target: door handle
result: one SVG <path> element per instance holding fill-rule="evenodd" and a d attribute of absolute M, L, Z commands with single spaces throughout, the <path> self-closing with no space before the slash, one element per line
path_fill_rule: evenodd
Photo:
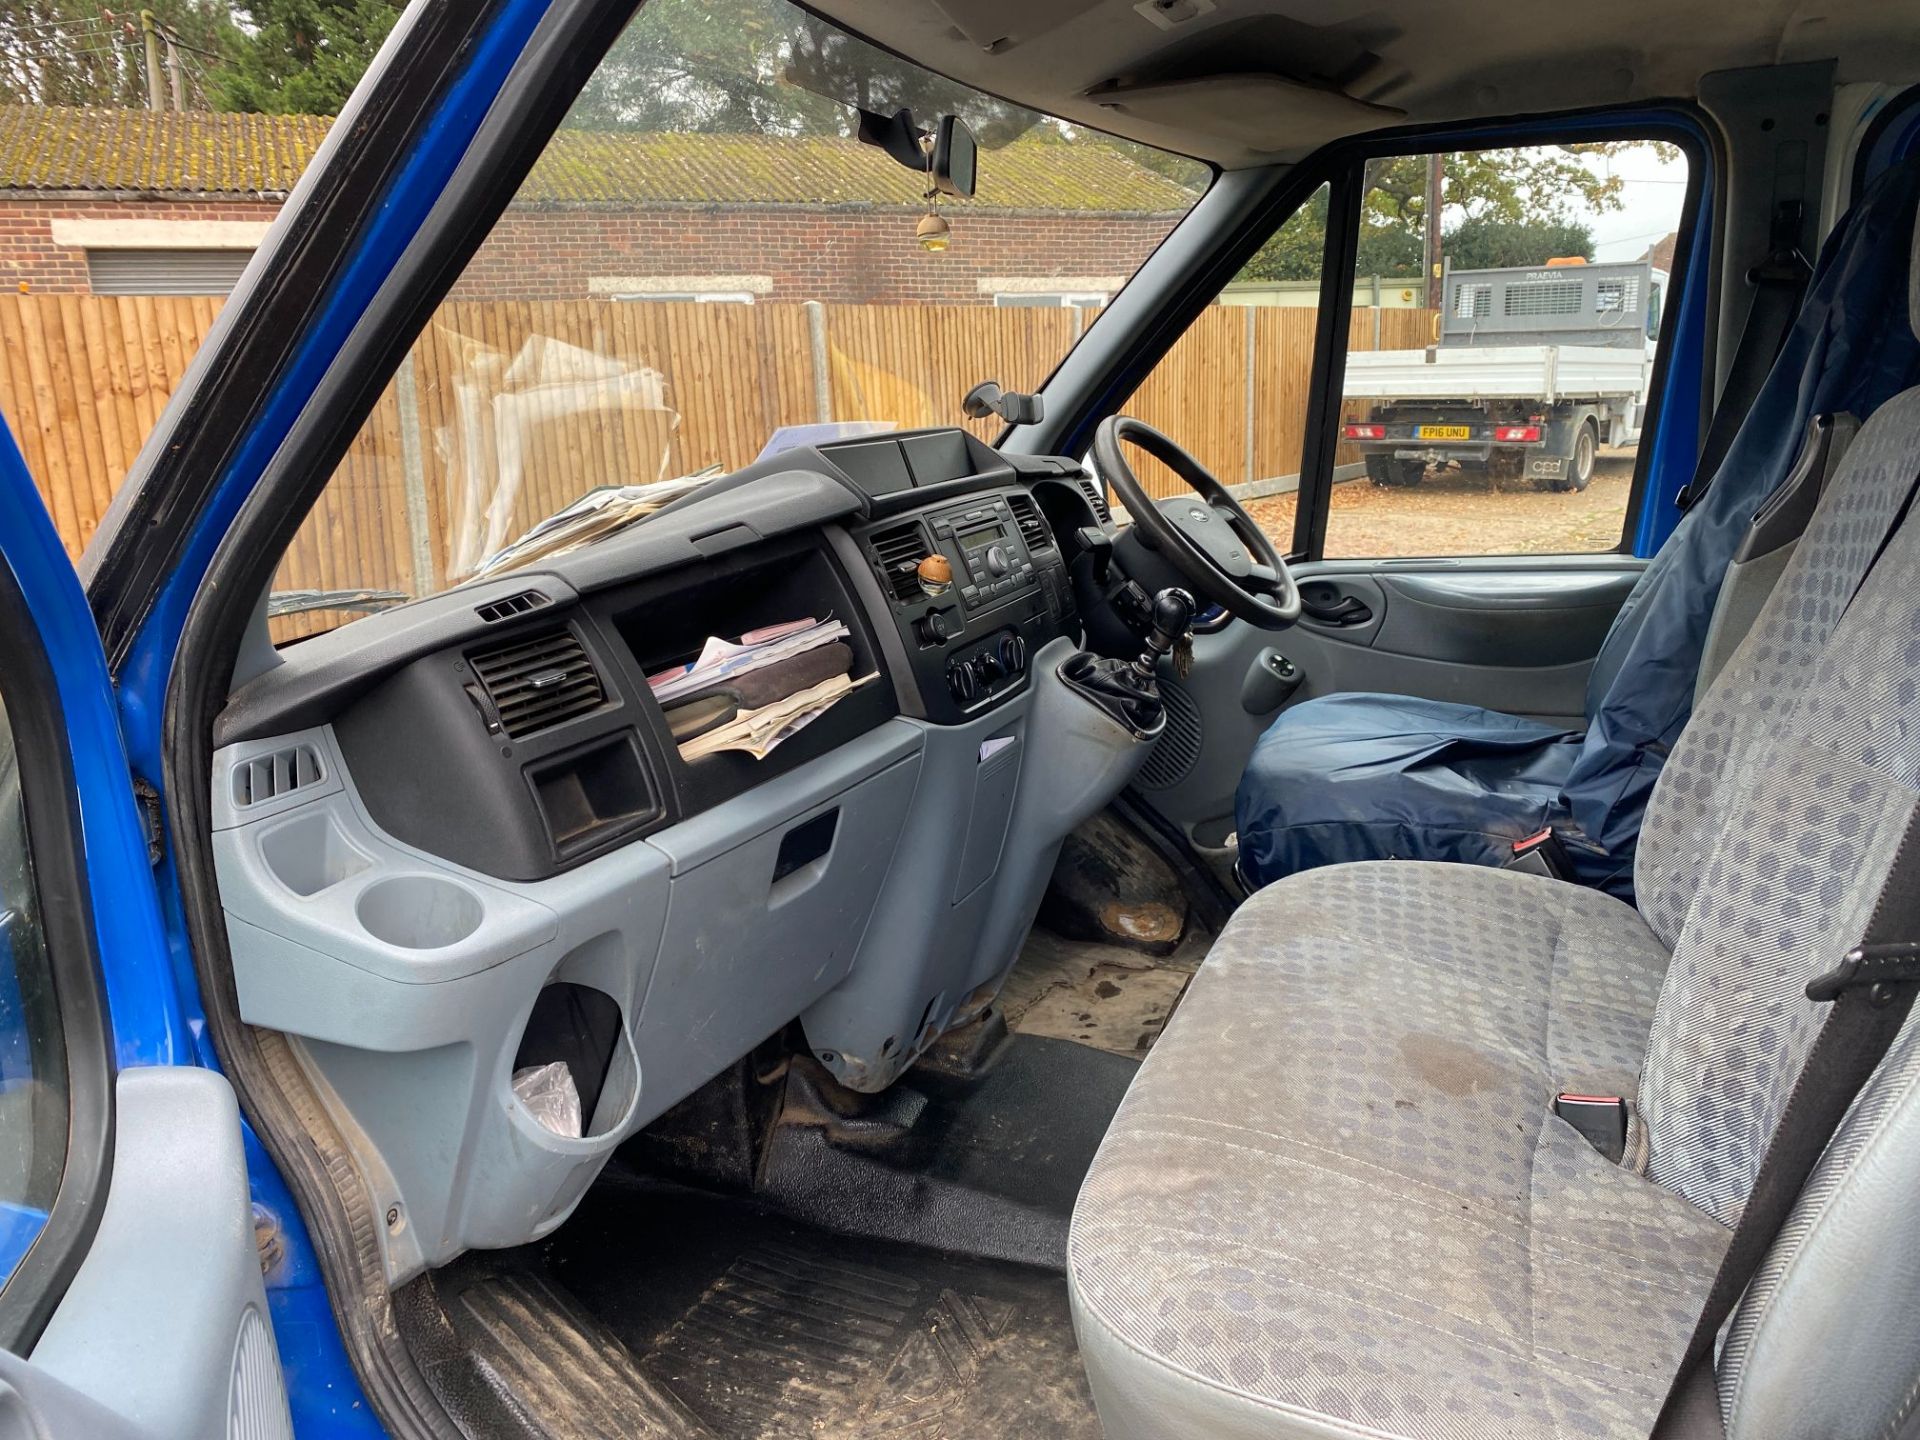
<path fill-rule="evenodd" d="M 1372 611 L 1364 602 L 1350 595 L 1329 599 L 1323 599 L 1302 592 L 1302 612 L 1308 618 L 1320 624 L 1343 627 L 1367 624 L 1373 619 Z"/>

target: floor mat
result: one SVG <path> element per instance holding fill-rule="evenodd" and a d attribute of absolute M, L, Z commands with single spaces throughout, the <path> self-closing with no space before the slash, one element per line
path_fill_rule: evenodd
<path fill-rule="evenodd" d="M 751 1440 L 814 1436 L 821 1440 L 951 1440 L 1098 1437 L 1099 1431 L 1074 1341 L 1063 1277 L 1039 1269 L 836 1235 L 697 1194 L 596 1191 L 545 1250 L 550 1273 L 629 1348 L 646 1378 L 716 1435 Z"/>
<path fill-rule="evenodd" d="M 1212 940 L 1196 928 L 1172 955 L 1157 958 L 1123 946 L 1067 939 L 1035 926 L 998 1000 L 1016 1034 L 1066 1039 L 1136 1059 L 1144 1057 L 1161 1032 Z"/>

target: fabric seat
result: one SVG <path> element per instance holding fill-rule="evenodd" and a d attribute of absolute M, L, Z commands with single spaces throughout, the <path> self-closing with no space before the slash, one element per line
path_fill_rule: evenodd
<path fill-rule="evenodd" d="M 1727 1231 L 1691 1206 L 1607 1162 L 1544 1104 L 1558 1089 L 1632 1094 L 1668 955 L 1629 906 L 1599 893 L 1533 876 L 1442 863 L 1336 866 L 1272 886 L 1247 903 L 1221 937 L 1122 1107 L 1079 1201 L 1069 1253 L 1081 1344 L 1109 1438 L 1335 1433 L 1624 1435 L 1645 1428 L 1724 1246 Z M 1504 1417 L 1536 1429 L 1474 1428 Z M 1142 1426 L 1122 1413 L 1163 1417 Z"/>
<path fill-rule="evenodd" d="M 1920 376 L 1920 343 L 1901 319 L 1909 272 L 1905 251 L 1920 190 L 1920 158 L 1883 174 L 1828 241 L 1794 329 L 1703 500 L 1688 512 L 1635 587 L 1601 650 L 1587 688 L 1584 726 L 1570 731 L 1465 705 L 1391 694 L 1337 694 L 1309 699 L 1282 712 L 1254 748 L 1235 798 L 1241 872 L 1253 888 L 1322 865 L 1362 859 L 1421 858 L 1500 866 L 1512 858 L 1512 843 L 1551 825 L 1560 834 L 1577 879 L 1631 899 L 1635 847 L 1652 788 L 1693 707 L 1695 683 L 1722 579 L 1754 513 L 1787 477 L 1812 414 L 1867 415 Z"/>
<path fill-rule="evenodd" d="M 1863 427 L 1749 635 L 1709 691 L 1654 793 L 1638 867 L 1639 906 L 1545 877 L 1435 862 L 1362 862 L 1279 881 L 1247 902 L 1225 929 L 1117 1112 L 1077 1203 L 1067 1261 L 1076 1332 L 1108 1437 L 1620 1437 L 1643 1438 L 1824 1010 L 1804 997 L 1804 985 L 1857 942 L 1920 795 L 1920 401 L 1918 388 L 1893 398 Z M 1920 1394 L 1920 1248 L 1910 1242 L 1920 1182 L 1920 1023 L 1914 1024 L 1862 1092 L 1729 1325 L 1716 1369 L 1731 1440 L 1868 1440 L 1904 1432 Z M 1552 1112 L 1564 1091 L 1621 1094 L 1635 1106 L 1625 1160 L 1609 1162 Z M 1908 302 L 1920 332 L 1920 282 Z"/>

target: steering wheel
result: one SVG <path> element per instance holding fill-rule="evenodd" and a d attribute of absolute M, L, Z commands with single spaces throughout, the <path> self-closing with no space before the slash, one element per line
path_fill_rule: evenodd
<path fill-rule="evenodd" d="M 1302 598 L 1283 558 L 1247 512 L 1206 468 L 1167 435 L 1133 417 L 1114 415 L 1099 424 L 1091 448 L 1095 464 L 1125 506 L 1143 540 L 1192 583 L 1199 595 L 1260 628 L 1278 630 L 1292 624 L 1301 614 Z M 1194 493 L 1158 501 L 1149 497 L 1122 453 L 1121 441 L 1129 441 L 1166 464 Z"/>

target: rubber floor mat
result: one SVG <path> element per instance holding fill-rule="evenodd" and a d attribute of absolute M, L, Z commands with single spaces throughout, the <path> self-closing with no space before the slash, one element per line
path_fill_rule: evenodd
<path fill-rule="evenodd" d="M 553 1274 L 636 1354 L 646 1379 L 727 1440 L 869 1440 L 1040 1440 L 1040 1436 L 1095 1439 L 1099 1433 L 1071 1329 L 1064 1278 L 1049 1271 L 826 1233 L 698 1196 L 635 1194 L 593 1195 L 547 1249 Z"/>

